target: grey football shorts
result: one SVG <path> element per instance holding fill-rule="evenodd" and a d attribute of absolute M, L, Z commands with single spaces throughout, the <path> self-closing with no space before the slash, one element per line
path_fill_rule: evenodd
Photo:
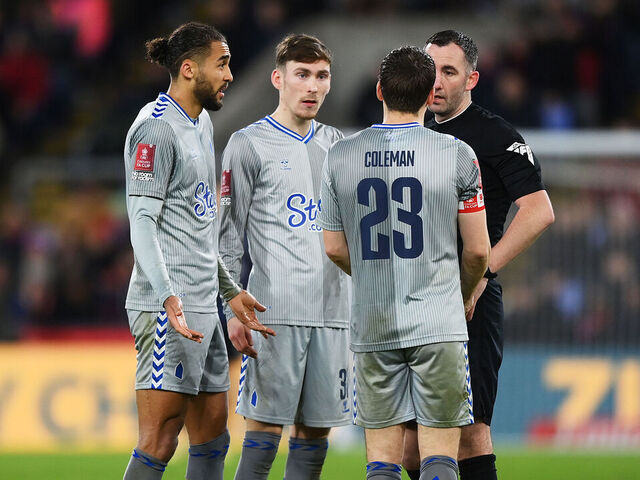
<path fill-rule="evenodd" d="M 472 401 L 466 342 L 445 342 L 394 350 L 360 353 L 354 353 L 355 389 L 355 423 L 366 428 L 382 428 L 399 424 L 414 419 L 423 426 L 447 428 L 473 424 Z"/>
<path fill-rule="evenodd" d="M 195 395 L 201 392 L 226 392 L 230 387 L 228 357 L 220 322 L 217 313 L 203 313 L 185 312 L 186 321 L 190 329 L 204 333 L 203 343 L 197 343 L 182 336 L 170 324 L 165 312 L 146 312 L 127 310 L 131 332 L 134 337 L 137 353 L 136 390 L 147 389 L 158 389 Z"/>
<path fill-rule="evenodd" d="M 277 335 L 266 339 L 253 331 L 254 347 L 259 355 L 256 360 L 243 355 L 239 384 L 239 389 L 236 413 L 257 421 L 279 425 L 303 424 L 310 427 L 324 428 L 343 425 L 352 423 L 349 368 L 348 329 L 337 328 L 272 325 Z"/>

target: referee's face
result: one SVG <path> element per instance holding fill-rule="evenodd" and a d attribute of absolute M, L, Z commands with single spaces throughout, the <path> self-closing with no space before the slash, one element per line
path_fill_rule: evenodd
<path fill-rule="evenodd" d="M 440 121 L 449 119 L 465 108 L 471 96 L 465 94 L 472 89 L 467 63 L 462 49 L 453 43 L 441 47 L 433 44 L 427 45 L 426 52 L 433 58 L 436 69 L 436 77 L 434 85 L 434 102 L 428 107 L 436 116 L 436 120 Z"/>

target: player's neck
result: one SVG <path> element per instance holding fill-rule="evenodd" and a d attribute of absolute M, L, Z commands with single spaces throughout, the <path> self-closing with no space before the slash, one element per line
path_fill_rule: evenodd
<path fill-rule="evenodd" d="M 437 123 L 442 123 L 452 119 L 460 115 L 470 106 L 472 102 L 470 92 L 462 98 L 464 99 L 455 110 L 447 115 L 442 116 L 442 115 L 435 114 L 434 116 Z"/>
<path fill-rule="evenodd" d="M 385 106 L 384 110 L 383 119 L 383 124 L 401 124 L 412 123 L 416 122 L 422 125 L 424 123 L 425 109 L 421 109 L 417 112 L 412 113 L 389 110 Z"/>
<path fill-rule="evenodd" d="M 312 119 L 303 119 L 295 115 L 290 111 L 279 106 L 271 116 L 273 119 L 285 127 L 303 137 L 307 135 L 311 127 Z"/>
<path fill-rule="evenodd" d="M 168 95 L 175 100 L 186 113 L 190 117 L 193 119 L 197 119 L 203 109 L 202 105 L 196 99 L 192 92 L 186 90 L 178 87 L 177 85 L 172 82 L 167 92 Z"/>

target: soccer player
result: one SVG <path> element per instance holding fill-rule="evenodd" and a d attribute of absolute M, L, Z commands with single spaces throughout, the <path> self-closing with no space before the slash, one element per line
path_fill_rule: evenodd
<path fill-rule="evenodd" d="M 236 349 L 244 353 L 236 412 L 246 417 L 246 429 L 240 462 L 235 476 L 236 480 L 258 480 L 267 478 L 280 441 L 283 425 L 292 425 L 285 475 L 286 480 L 318 479 L 326 456 L 330 427 L 348 424 L 351 420 L 348 381 L 348 332 L 347 277 L 325 257 L 321 229 L 315 220 L 322 207 L 319 200 L 321 171 L 326 151 L 342 134 L 336 129 L 314 120 L 330 88 L 331 52 L 316 37 L 292 33 L 276 46 L 276 65 L 271 74 L 272 85 L 279 91 L 279 103 L 274 113 L 233 134 L 224 152 L 221 194 L 220 254 L 235 279 L 239 278 L 244 249 L 242 240 L 245 236 L 253 265 L 248 281 L 249 288 L 269 307 L 260 320 L 278 330 L 273 342 L 254 335 L 227 310 L 229 337 Z"/>
<path fill-rule="evenodd" d="M 274 332 L 259 323 L 254 312 L 265 308 L 233 282 L 218 256 L 214 232 L 217 209 L 212 123 L 206 109 L 221 109 L 225 90 L 233 78 L 229 68 L 230 54 L 225 38 L 213 27 L 196 22 L 179 26 L 168 38 L 157 38 L 146 43 L 148 59 L 167 68 L 171 78 L 170 89 L 142 108 L 127 135 L 124 152 L 127 204 L 135 261 L 126 302 L 130 326 L 137 350 L 136 395 L 140 435 L 124 476 L 125 480 L 159 480 L 176 447 L 180 430 L 186 424 L 190 445 L 186 479 L 222 479 L 223 465 L 229 442 L 227 421 L 228 360 L 216 307 L 218 290 L 224 296 L 240 321 L 266 335 Z"/>
<path fill-rule="evenodd" d="M 324 165 L 319 222 L 323 228 L 326 252 L 333 261 L 353 277 L 350 348 L 354 351 L 356 394 L 356 423 L 366 428 L 367 479 L 400 479 L 405 422 L 417 417 L 421 459 L 421 479 L 457 480 L 457 456 L 460 427 L 473 422 L 470 388 L 466 367 L 466 332 L 465 311 L 473 305 L 473 291 L 485 271 L 490 248 L 474 151 L 460 140 L 422 127 L 427 106 L 432 102 L 435 68 L 432 59 L 417 47 L 403 47 L 390 52 L 381 63 L 376 93 L 383 103 L 384 121 L 338 142 L 329 151 Z M 460 268 L 456 249 L 457 223 L 465 243 Z"/>
<path fill-rule="evenodd" d="M 472 318 L 467 324 L 469 335 L 469 358 L 474 405 L 475 423 L 462 429 L 459 453 L 459 467 L 462 480 L 493 480 L 497 478 L 490 428 L 497 391 L 498 374 L 503 352 L 503 328 L 504 318 L 501 287 L 496 278 L 496 273 L 529 247 L 554 220 L 553 210 L 541 178 L 540 165 L 521 135 L 506 121 L 472 102 L 470 93 L 480 78 L 477 70 L 478 50 L 473 40 L 463 33 L 448 30 L 436 33 L 427 40 L 426 51 L 433 57 L 436 67 L 435 98 L 429 108 L 436 116 L 425 125 L 435 131 L 450 134 L 469 144 L 478 156 L 486 207 L 488 230 L 492 247 L 489 267 L 474 293 L 476 303 Z M 408 430 L 404 465 L 413 480 L 418 478 L 418 460 L 415 434 Z M 504 226 L 507 213 L 513 202 L 519 208 L 506 232 Z"/>

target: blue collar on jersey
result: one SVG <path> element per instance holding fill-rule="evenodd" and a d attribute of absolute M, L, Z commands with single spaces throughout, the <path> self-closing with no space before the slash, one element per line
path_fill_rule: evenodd
<path fill-rule="evenodd" d="M 297 133 L 289 129 L 278 122 L 269 115 L 267 115 L 264 119 L 277 129 L 290 136 L 306 144 L 311 140 L 315 133 L 315 122 L 313 119 L 311 122 L 311 126 L 308 133 L 303 137 Z"/>
<path fill-rule="evenodd" d="M 417 122 L 410 122 L 412 123 L 396 124 L 374 124 L 370 127 L 372 128 L 379 129 L 391 129 L 412 128 L 422 126 Z"/>
<path fill-rule="evenodd" d="M 162 116 L 168 104 L 173 105 L 184 118 L 194 125 L 198 125 L 198 118 L 194 119 L 189 116 L 185 111 L 171 96 L 164 92 L 161 92 L 158 97 L 155 108 L 152 114 L 153 118 L 158 118 Z"/>

